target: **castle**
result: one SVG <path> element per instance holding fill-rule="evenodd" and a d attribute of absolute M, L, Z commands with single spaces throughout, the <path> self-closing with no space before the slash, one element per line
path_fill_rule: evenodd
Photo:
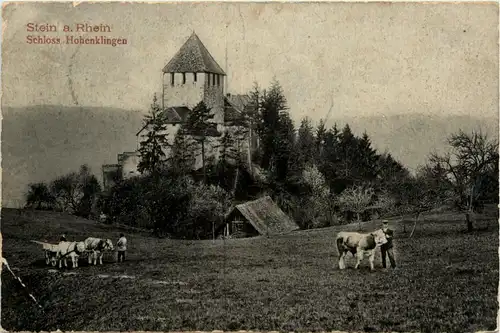
<path fill-rule="evenodd" d="M 246 129 L 244 136 L 238 141 L 237 148 L 240 154 L 246 154 L 249 164 L 251 154 L 258 144 L 257 138 L 247 126 L 243 116 L 244 112 L 252 108 L 249 95 L 231 95 L 224 92 L 226 74 L 218 64 L 194 32 L 163 69 L 162 92 L 161 102 L 162 112 L 162 118 L 167 126 L 168 139 L 171 144 L 180 126 L 186 121 L 191 110 L 201 101 L 205 103 L 213 115 L 212 123 L 205 145 L 206 157 L 218 158 L 220 141 L 225 132 L 233 133 L 240 132 L 242 128 Z M 115 183 L 117 174 L 123 180 L 140 174 L 137 169 L 140 158 L 138 151 L 118 154 L 118 163 L 103 165 L 103 184 L 105 189 L 109 188 Z M 199 169 L 202 163 L 200 154 L 198 154 L 193 169 Z M 147 124 L 136 133 L 139 142 L 144 133 L 147 126 Z"/>

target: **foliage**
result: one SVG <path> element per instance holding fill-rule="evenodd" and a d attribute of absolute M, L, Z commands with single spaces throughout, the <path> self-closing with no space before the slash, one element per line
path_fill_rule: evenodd
<path fill-rule="evenodd" d="M 303 170 L 306 166 L 310 166 L 314 163 L 315 151 L 315 139 L 312 126 L 311 121 L 308 117 L 302 118 L 301 124 L 298 130 L 297 142 L 296 146 L 298 157 L 296 162 L 300 170 Z"/>
<path fill-rule="evenodd" d="M 467 133 L 460 131 L 450 136 L 447 141 L 451 150 L 442 155 L 436 154 L 431 155 L 429 161 L 431 170 L 438 171 L 432 176 L 435 180 L 448 185 L 450 189 L 449 194 L 452 194 L 453 205 L 465 213 L 468 232 L 474 229 L 469 215 L 475 211 L 478 201 L 485 192 L 487 179 L 489 174 L 498 167 L 498 142 L 488 139 L 487 135 L 477 132 Z M 498 197 L 492 199 L 496 201 Z"/>
<path fill-rule="evenodd" d="M 302 213 L 303 213 L 301 227 L 307 229 L 328 226 L 332 224 L 333 216 L 333 206 L 331 201 L 329 188 L 323 175 L 314 164 L 305 168 L 302 175 L 304 181 L 308 186 L 310 190 L 309 195 L 304 196 L 301 201 Z"/>
<path fill-rule="evenodd" d="M 374 190 L 370 187 L 358 186 L 349 187 L 337 197 L 337 202 L 340 207 L 343 211 L 350 211 L 356 213 L 357 217 L 357 221 L 360 222 L 360 216 L 368 207 L 372 202 L 374 194 Z"/>
<path fill-rule="evenodd" d="M 87 165 L 82 165 L 78 173 L 76 172 L 72 172 L 57 178 L 50 183 L 50 191 L 55 209 L 72 213 L 79 216 L 88 217 L 92 214 L 96 214 L 95 208 L 98 197 L 101 191 L 101 187 L 96 177 L 91 172 Z"/>
<path fill-rule="evenodd" d="M 29 184 L 29 189 L 26 195 L 26 207 L 34 208 L 38 210 L 52 210 L 54 207 L 55 199 L 49 188 L 47 184 L 43 182 L 38 182 L 40 183 Z"/>
<path fill-rule="evenodd" d="M 280 124 L 280 114 L 288 109 L 286 98 L 281 86 L 277 80 L 274 80 L 268 90 L 264 90 L 259 99 L 260 118 L 257 127 L 257 131 L 260 138 L 262 152 L 261 159 L 261 167 L 266 170 L 270 170 L 275 156 L 279 142 L 276 137 L 276 134 L 280 132 L 280 125 L 285 123 L 283 122 Z"/>
<path fill-rule="evenodd" d="M 201 147 L 201 152 L 202 166 L 204 177 L 204 181 L 206 184 L 206 160 L 205 151 L 207 139 L 210 136 L 209 131 L 212 127 L 211 126 L 211 121 L 215 116 L 211 113 L 211 109 L 207 107 L 205 103 L 202 101 L 197 104 L 189 114 L 188 118 L 185 124 L 185 129 L 188 134 L 192 135 L 194 139 Z"/>
<path fill-rule="evenodd" d="M 171 152 L 169 160 L 170 167 L 181 173 L 188 173 L 193 170 L 195 165 L 196 159 L 195 151 L 196 147 L 196 144 L 191 138 L 182 124 L 181 126 L 175 135 L 173 143 L 171 147 Z"/>
<path fill-rule="evenodd" d="M 212 236 L 216 226 L 220 225 L 231 204 L 230 195 L 225 190 L 218 186 L 201 184 L 193 184 L 190 188 L 191 198 L 189 206 L 187 223 L 183 225 L 183 235 L 191 239 L 198 239 L 209 238 Z"/>
<path fill-rule="evenodd" d="M 162 111 L 157 102 L 157 98 L 155 94 L 150 110 L 149 114 L 146 115 L 143 121 L 147 133 L 140 136 L 145 139 L 140 142 L 139 155 L 140 153 L 140 161 L 138 165 L 138 171 L 141 173 L 150 173 L 155 174 L 159 172 L 164 165 L 166 158 L 165 150 L 169 147 L 168 139 L 167 128 L 162 116 Z"/>

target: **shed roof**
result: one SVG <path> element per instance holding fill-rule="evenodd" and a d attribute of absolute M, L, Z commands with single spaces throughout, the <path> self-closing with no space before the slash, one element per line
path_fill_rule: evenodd
<path fill-rule="evenodd" d="M 262 235 L 276 235 L 291 232 L 299 229 L 298 225 L 287 216 L 268 195 L 259 199 L 241 204 L 237 205 L 231 210 L 227 216 L 227 218 L 231 217 L 235 211 L 239 211 L 258 232 Z"/>
<path fill-rule="evenodd" d="M 174 56 L 163 69 L 163 73 L 168 73 L 205 72 L 226 75 L 222 69 L 217 63 L 196 34 L 194 32 Z"/>

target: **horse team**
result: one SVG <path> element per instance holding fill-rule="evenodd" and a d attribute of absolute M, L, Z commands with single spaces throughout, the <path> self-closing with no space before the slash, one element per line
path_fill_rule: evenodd
<path fill-rule="evenodd" d="M 62 268 L 63 262 L 65 267 L 68 267 L 67 260 L 69 258 L 71 259 L 73 268 L 78 267 L 78 261 L 81 255 L 87 254 L 89 266 L 91 264 L 97 265 L 98 261 L 102 265 L 102 260 L 103 254 L 107 251 L 113 251 L 114 247 L 112 241 L 109 239 L 105 239 L 89 237 L 83 241 L 75 241 L 71 242 L 63 240 L 56 244 L 50 244 L 42 243 L 46 252 L 47 265 L 51 260 L 53 263 L 58 263 L 59 268 Z M 50 249 L 45 247 L 50 245 Z"/>

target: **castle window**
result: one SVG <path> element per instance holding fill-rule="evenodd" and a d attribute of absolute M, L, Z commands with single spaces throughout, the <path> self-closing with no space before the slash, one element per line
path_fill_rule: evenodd
<path fill-rule="evenodd" d="M 220 86 L 220 75 L 217 75 L 217 86 Z"/>
<path fill-rule="evenodd" d="M 184 73 L 182 73 L 182 84 L 185 84 L 186 82 L 186 74 Z"/>
<path fill-rule="evenodd" d="M 194 82 L 197 82 L 197 73 L 193 73 L 194 78 Z"/>
<path fill-rule="evenodd" d="M 171 85 L 174 85 L 175 80 L 174 82 L 174 76 L 175 74 L 174 73 L 170 73 L 171 77 Z"/>

